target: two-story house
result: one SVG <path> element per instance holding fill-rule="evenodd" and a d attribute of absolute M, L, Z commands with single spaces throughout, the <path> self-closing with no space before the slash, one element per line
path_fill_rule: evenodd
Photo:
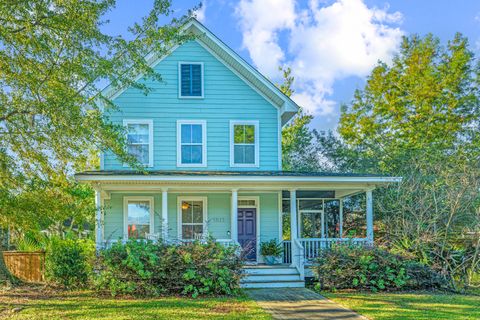
<path fill-rule="evenodd" d="M 369 175 L 282 172 L 281 128 L 298 112 L 298 105 L 196 20 L 191 19 L 185 29 L 197 35 L 196 39 L 173 48 L 169 55 L 152 60 L 151 65 L 162 75 L 163 82 L 142 79 L 153 91 L 146 96 L 135 88 L 107 89 L 119 109 L 109 115 L 112 122 L 125 125 L 128 132 L 128 150 L 145 166 L 149 174 L 141 174 L 127 167 L 111 153 L 102 154 L 101 170 L 78 173 L 75 177 L 80 181 L 92 183 L 96 191 L 97 214 L 96 239 L 97 247 L 101 248 L 110 242 L 131 239 L 161 239 L 165 241 L 187 241 L 204 239 L 208 235 L 222 242 L 239 244 L 245 252 L 246 259 L 254 263 L 263 262 L 259 252 L 259 243 L 273 239 L 284 243 L 285 253 L 284 261 L 297 270 L 296 277 L 303 281 L 304 261 L 315 257 L 318 252 L 333 242 L 346 241 L 373 243 L 373 222 L 372 189 L 399 179 Z M 366 191 L 366 233 L 363 238 L 348 239 L 343 235 L 343 198 Z M 283 240 L 283 221 L 290 221 L 290 240 Z"/>

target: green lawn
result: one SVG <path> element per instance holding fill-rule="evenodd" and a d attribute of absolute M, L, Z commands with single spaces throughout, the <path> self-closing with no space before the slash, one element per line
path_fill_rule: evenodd
<path fill-rule="evenodd" d="M 0 318 L 13 319 L 131 319 L 249 319 L 263 320 L 272 318 L 257 306 L 256 303 L 244 297 L 234 298 L 203 298 L 193 299 L 172 297 L 153 299 L 136 299 L 104 297 L 99 298 L 88 292 L 62 293 L 51 292 L 47 293 L 35 290 L 16 290 L 0 292 Z"/>
<path fill-rule="evenodd" d="M 371 319 L 379 320 L 414 319 L 418 320 L 427 319 L 480 319 L 480 296 L 468 295 L 446 294 L 424 292 L 414 293 L 368 293 L 340 292 L 336 293 L 322 292 L 324 296 L 357 312 Z"/>

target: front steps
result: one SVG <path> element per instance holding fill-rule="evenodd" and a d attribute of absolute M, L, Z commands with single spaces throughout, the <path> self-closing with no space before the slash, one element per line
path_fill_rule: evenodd
<path fill-rule="evenodd" d="M 245 274 L 241 281 L 241 288 L 301 288 L 305 287 L 304 279 L 301 278 L 296 268 L 285 265 L 275 265 L 271 266 L 263 265 L 254 265 L 250 266 L 243 266 L 244 274 Z"/>

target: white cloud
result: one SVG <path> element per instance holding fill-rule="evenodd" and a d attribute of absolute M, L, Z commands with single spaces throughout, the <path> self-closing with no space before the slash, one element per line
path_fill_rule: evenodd
<path fill-rule="evenodd" d="M 293 0 L 274 1 L 275 6 L 268 5 L 265 0 L 241 0 L 237 10 L 243 35 L 243 42 L 256 66 L 269 77 L 278 78 L 278 65 L 290 65 L 296 80 L 293 99 L 308 111 L 316 115 L 327 115 L 335 112 L 335 102 L 328 100 L 333 91 L 333 84 L 337 80 L 352 76 L 365 77 L 378 60 L 389 61 L 401 41 L 402 30 L 395 25 L 401 24 L 402 15 L 398 12 L 389 12 L 389 8 L 368 8 L 362 0 L 338 0 L 329 5 L 313 0 L 309 2 L 308 7 L 300 10 Z M 279 35 L 287 34 L 287 43 L 282 47 L 279 42 Z"/>
<path fill-rule="evenodd" d="M 201 3 L 201 8 L 195 11 L 195 15 L 197 20 L 203 23 L 205 22 L 206 14 L 207 3 L 206 0 L 203 0 Z"/>
<path fill-rule="evenodd" d="M 251 57 L 258 69 L 262 72 L 268 75 L 275 74 L 285 57 L 284 53 L 278 42 L 278 31 L 294 27 L 295 15 L 294 0 L 253 0 L 255 1 L 242 0 L 236 8 L 236 14 L 240 16 L 240 24 L 243 35 L 243 46 L 248 50 Z"/>

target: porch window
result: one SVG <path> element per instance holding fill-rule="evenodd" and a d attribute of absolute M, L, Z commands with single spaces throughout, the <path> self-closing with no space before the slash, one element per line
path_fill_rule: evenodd
<path fill-rule="evenodd" d="M 259 138 L 258 121 L 230 121 L 230 139 L 231 143 L 230 150 L 230 161 L 232 167 L 257 167 L 259 164 Z"/>
<path fill-rule="evenodd" d="M 199 62 L 179 62 L 179 98 L 203 98 L 203 63 Z"/>
<path fill-rule="evenodd" d="M 203 198 L 195 198 L 193 199 L 182 199 L 179 201 L 180 221 L 180 238 L 186 240 L 200 240 L 204 238 L 205 230 L 204 226 L 206 211 L 206 200 Z"/>
<path fill-rule="evenodd" d="M 126 197 L 124 200 L 125 220 L 124 233 L 126 239 L 147 239 L 147 235 L 150 234 L 153 229 L 153 198 L 149 197 Z"/>
<path fill-rule="evenodd" d="M 206 121 L 200 120 L 179 120 L 177 123 L 177 166 L 184 166 L 193 167 L 206 166 Z"/>
<path fill-rule="evenodd" d="M 128 153 L 132 155 L 137 159 L 139 163 L 146 166 L 151 167 L 153 166 L 153 120 L 124 120 L 124 126 L 126 127 L 127 135 L 126 139 L 127 145 L 127 149 Z"/>

